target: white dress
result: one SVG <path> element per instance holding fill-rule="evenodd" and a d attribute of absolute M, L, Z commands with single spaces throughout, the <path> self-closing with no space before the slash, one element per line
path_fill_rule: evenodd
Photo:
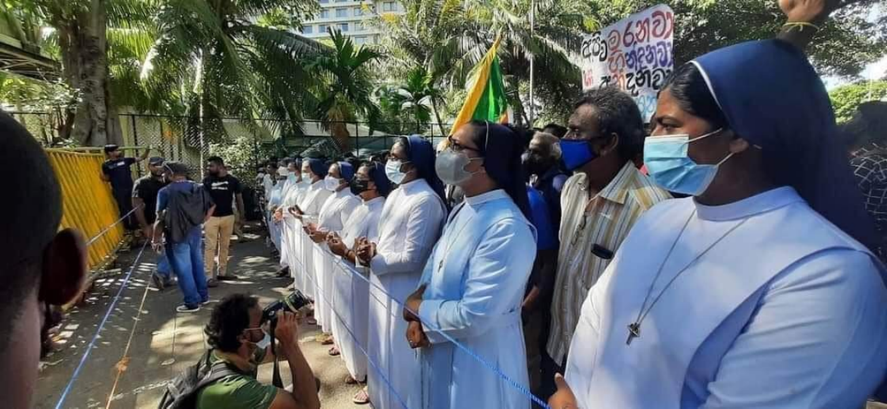
<path fill-rule="evenodd" d="M 465 197 L 463 204 L 457 207 L 425 268 L 421 283 L 427 284 L 419 314 L 431 345 L 421 349 L 422 409 L 496 408 L 529 409 L 530 399 L 481 362 L 454 345 L 444 334 L 460 343 L 515 382 L 529 389 L 526 355 L 521 320 L 521 304 L 536 254 L 535 230 L 504 190 L 495 190 L 475 197 Z"/>
<path fill-rule="evenodd" d="M 371 275 L 368 345 L 371 359 L 376 363 L 382 372 L 370 370 L 368 378 L 370 400 L 377 409 L 401 408 L 405 404 L 411 409 L 418 408 L 421 390 L 417 353 L 410 349 L 405 337 L 407 325 L 402 316 L 402 303 L 416 288 L 427 260 L 439 236 L 446 217 L 446 206 L 423 178 L 400 186 L 391 193 L 387 199 L 380 218 L 377 254 L 370 263 Z M 390 392 L 383 377 L 390 382 L 400 399 Z M 386 292 L 394 297 L 397 302 L 390 299 Z"/>
<path fill-rule="evenodd" d="M 365 267 L 358 267 L 336 256 L 334 268 L 334 309 L 337 313 L 333 321 L 333 334 L 340 349 L 341 355 L 352 378 L 363 381 L 367 376 L 368 363 L 366 354 L 367 348 L 367 333 L 369 298 L 369 287 L 368 282 L 355 275 L 359 274 L 367 278 L 370 271 Z M 341 235 L 343 242 L 348 248 L 352 248 L 356 238 L 365 237 L 375 243 L 378 239 L 378 224 L 385 201 L 382 196 L 363 203 L 352 212 L 346 223 Z"/>
<path fill-rule="evenodd" d="M 294 233 L 298 238 L 294 240 L 295 244 L 294 250 L 297 261 L 298 271 L 291 271 L 296 285 L 304 294 L 317 300 L 316 289 L 316 280 L 313 261 L 314 244 L 307 236 L 302 228 L 302 224 L 316 223 L 323 204 L 333 193 L 325 189 L 322 179 L 308 186 L 300 197 L 298 205 L 303 212 L 303 221 L 296 220 Z M 321 305 L 315 303 L 316 308 Z M 315 317 L 319 322 L 320 318 Z"/>
<path fill-rule="evenodd" d="M 887 362 L 887 293 L 882 279 L 883 267 L 868 251 L 809 207 L 791 187 L 775 189 L 735 203 L 714 207 L 699 205 L 692 198 L 666 201 L 654 207 L 638 221 L 602 278 L 588 295 L 571 345 L 566 377 L 582 408 L 669 408 L 860 408 L 883 376 Z M 649 300 L 659 299 L 640 324 L 640 335 L 627 346 L 628 325 L 636 321 L 649 289 Z M 662 273 L 651 287 L 661 264 Z M 672 245 L 672 256 L 663 264 Z"/>
<path fill-rule="evenodd" d="M 332 271 L 334 264 L 333 255 L 329 250 L 325 242 L 319 244 L 312 241 L 314 255 L 313 259 L 316 284 L 320 286 L 316 291 L 315 315 L 324 333 L 331 333 L 333 326 L 333 305 L 334 301 L 333 292 L 333 278 Z M 322 207 L 318 220 L 317 227 L 319 231 L 328 232 L 341 232 L 349 216 L 360 203 L 360 199 L 351 193 L 349 189 L 344 189 L 331 194 Z"/>

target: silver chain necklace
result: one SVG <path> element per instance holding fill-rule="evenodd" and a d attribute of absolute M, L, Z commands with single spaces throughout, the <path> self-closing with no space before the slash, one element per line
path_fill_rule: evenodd
<path fill-rule="evenodd" d="M 698 255 L 685 266 L 669 281 L 658 295 L 651 302 L 648 309 L 647 304 L 652 293 L 654 287 L 673 251 L 696 212 L 696 210 L 694 210 L 683 226 L 677 238 L 671 246 L 664 260 L 660 266 L 646 294 L 637 318 L 634 322 L 628 325 L 629 334 L 625 345 L 630 345 L 634 338 L 640 337 L 641 331 L 641 324 L 665 292 L 669 289 L 673 282 L 710 250 L 739 227 L 743 225 L 749 218 L 745 218 L 740 222 L 732 227 L 723 235 Z"/>

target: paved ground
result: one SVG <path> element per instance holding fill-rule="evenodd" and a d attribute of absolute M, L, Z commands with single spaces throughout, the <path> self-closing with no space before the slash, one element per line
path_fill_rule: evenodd
<path fill-rule="evenodd" d="M 176 287 L 159 292 L 147 287 L 155 256 L 148 247 L 142 257 L 83 367 L 62 407 L 75 409 L 106 408 L 113 389 L 110 408 L 156 408 L 165 382 L 198 359 L 205 349 L 205 338 L 202 329 L 209 317 L 212 303 L 197 314 L 177 314 L 174 308 L 181 303 L 181 295 Z M 85 304 L 73 309 L 63 322 L 59 350 L 47 358 L 39 380 L 35 399 L 37 408 L 54 408 L 122 282 L 140 248 L 135 248 L 130 252 L 122 254 L 117 263 L 120 268 L 119 274 L 96 283 Z M 233 245 L 229 270 L 241 275 L 242 281 L 222 284 L 210 292 L 211 299 L 216 301 L 230 293 L 248 292 L 259 296 L 263 303 L 272 301 L 285 293 L 285 281 L 273 277 L 277 261 L 270 259 L 261 239 L 247 232 L 245 242 Z M 343 384 L 348 372 L 341 360 L 327 355 L 327 348 L 312 340 L 317 333 L 316 327 L 304 326 L 301 335 L 303 349 L 316 375 L 322 382 L 321 401 L 324 408 L 349 409 L 360 407 L 351 403 L 351 398 L 360 388 Z M 123 356 L 131 333 L 134 333 L 128 353 L 129 361 L 115 388 L 116 366 Z M 271 364 L 260 367 L 259 381 L 271 383 Z M 281 370 L 285 383 L 289 383 L 289 368 L 283 360 Z M 139 316 L 139 307 L 144 296 L 144 303 Z"/>

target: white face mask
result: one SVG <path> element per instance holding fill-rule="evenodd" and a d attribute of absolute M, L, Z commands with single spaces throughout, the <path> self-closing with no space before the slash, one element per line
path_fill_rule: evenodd
<path fill-rule="evenodd" d="M 278 172 L 277 170 L 279 176 L 283 176 L 286 177 L 290 173 L 286 167 L 282 167 L 282 166 L 278 168 Z"/>
<path fill-rule="evenodd" d="M 386 164 L 385 168 L 386 174 L 390 181 L 396 184 L 400 184 L 406 176 L 406 173 L 401 171 L 402 165 L 409 162 L 402 162 L 396 159 L 390 159 Z"/>
<path fill-rule="evenodd" d="M 469 172 L 465 168 L 470 162 L 484 160 L 480 157 L 470 158 L 463 152 L 457 152 L 450 149 L 446 150 L 437 157 L 435 163 L 435 172 L 444 184 L 456 186 L 469 180 L 474 174 L 482 171 Z"/>
<path fill-rule="evenodd" d="M 324 186 L 328 191 L 335 192 L 337 191 L 340 185 L 340 180 L 332 176 L 327 176 L 324 180 Z"/>

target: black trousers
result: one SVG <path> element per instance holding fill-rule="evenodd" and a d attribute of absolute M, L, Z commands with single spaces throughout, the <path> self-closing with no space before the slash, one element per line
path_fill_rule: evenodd
<path fill-rule="evenodd" d="M 118 207 L 119 213 L 119 217 L 122 217 L 132 211 L 132 188 L 128 189 L 121 189 L 121 191 L 112 188 L 112 192 Z M 138 228 L 138 224 L 134 214 L 130 214 L 123 220 L 123 224 L 126 230 L 134 230 Z"/>

